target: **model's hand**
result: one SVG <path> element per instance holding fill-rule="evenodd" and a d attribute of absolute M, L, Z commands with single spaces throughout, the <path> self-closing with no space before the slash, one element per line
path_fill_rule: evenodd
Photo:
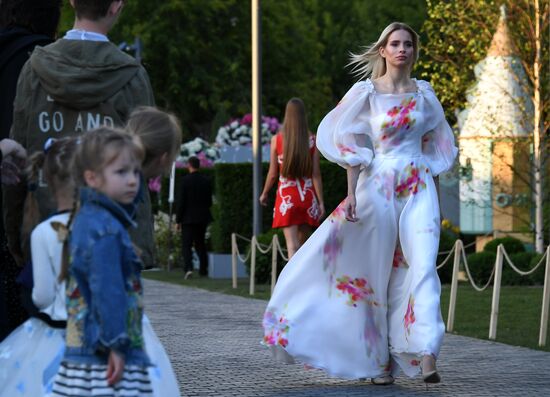
<path fill-rule="evenodd" d="M 345 212 L 346 216 L 346 220 L 350 221 L 351 222 L 356 222 L 359 220 L 356 216 L 356 200 L 355 195 L 348 195 L 346 199 L 346 210 Z"/>
<path fill-rule="evenodd" d="M 26 150 L 17 142 L 13 140 L 9 139 L 4 139 L 0 141 L 0 149 L 2 152 L 2 157 L 6 157 L 10 155 L 22 159 L 26 159 L 27 155 Z"/>
<path fill-rule="evenodd" d="M 259 198 L 259 201 L 262 206 L 267 206 L 267 204 L 268 198 L 267 193 L 262 193 Z"/>
<path fill-rule="evenodd" d="M 115 384 L 120 380 L 122 376 L 124 371 L 125 361 L 123 357 L 118 353 L 112 350 L 111 350 L 109 354 L 107 371 L 107 375 L 106 373 L 108 384 L 111 386 Z"/>

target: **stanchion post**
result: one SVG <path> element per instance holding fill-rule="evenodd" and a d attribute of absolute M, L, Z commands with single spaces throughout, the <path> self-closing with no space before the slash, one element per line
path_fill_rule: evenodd
<path fill-rule="evenodd" d="M 256 235 L 252 236 L 251 245 L 251 258 L 250 279 L 249 295 L 254 295 L 255 291 L 255 278 L 256 256 Z"/>
<path fill-rule="evenodd" d="M 497 248 L 497 253 L 495 267 L 494 281 L 492 303 L 491 315 L 490 320 L 489 339 L 496 340 L 498 318 L 499 310 L 499 302 L 501 282 L 503 259 L 503 245 L 499 244 Z"/>
<path fill-rule="evenodd" d="M 548 321 L 550 301 L 550 244 L 546 251 L 546 264 L 545 274 L 542 306 L 541 319 L 540 331 L 539 338 L 539 346 L 545 346 L 546 342 L 548 326 Z"/>
<path fill-rule="evenodd" d="M 454 322 L 456 303 L 458 283 L 458 276 L 460 263 L 461 253 L 462 248 L 463 250 L 463 245 L 461 240 L 456 240 L 454 247 L 454 255 L 452 277 L 450 295 L 448 316 L 447 325 L 447 332 L 452 332 L 454 328 Z"/>
<path fill-rule="evenodd" d="M 277 257 L 278 245 L 278 243 L 279 245 L 277 233 L 273 236 L 272 243 L 272 259 L 271 280 L 271 294 L 272 294 L 275 286 L 277 275 Z"/>
<path fill-rule="evenodd" d="M 232 232 L 231 236 L 231 240 L 232 260 L 232 288 L 235 289 L 237 288 L 237 252 L 238 250 L 236 238 L 236 234 Z"/>

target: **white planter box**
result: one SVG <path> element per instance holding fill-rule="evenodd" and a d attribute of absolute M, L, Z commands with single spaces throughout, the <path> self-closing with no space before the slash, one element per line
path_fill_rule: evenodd
<path fill-rule="evenodd" d="M 231 254 L 223 254 L 208 252 L 209 267 L 208 274 L 210 278 L 221 279 L 228 279 L 232 278 L 232 267 Z M 242 261 L 237 258 L 237 278 L 243 278 L 248 277 L 245 266 Z"/>

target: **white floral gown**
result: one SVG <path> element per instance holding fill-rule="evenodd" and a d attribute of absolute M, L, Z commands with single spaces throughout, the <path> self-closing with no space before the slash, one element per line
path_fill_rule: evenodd
<path fill-rule="evenodd" d="M 326 158 L 343 166 L 362 165 L 356 192 L 358 223 L 346 222 L 344 202 L 329 216 L 286 265 L 280 276 L 264 316 L 264 343 L 270 346 L 278 359 L 288 362 L 299 361 L 324 370 L 334 376 L 351 379 L 396 374 L 401 370 L 411 377 L 418 373 L 422 356 L 429 353 L 438 356 L 444 333 L 440 309 L 440 283 L 435 266 L 440 232 L 439 204 L 433 177 L 451 168 L 457 153 L 452 132 L 444 117 L 443 110 L 430 85 L 424 81 L 416 80 L 417 92 L 401 94 L 377 94 L 371 80 L 357 82 L 321 123 L 317 135 L 317 147 Z M 374 152 L 365 146 L 367 137 L 371 141 Z"/>

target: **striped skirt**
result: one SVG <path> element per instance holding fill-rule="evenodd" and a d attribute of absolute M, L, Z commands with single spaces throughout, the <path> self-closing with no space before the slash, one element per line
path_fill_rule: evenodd
<path fill-rule="evenodd" d="M 153 392 L 150 379 L 146 367 L 134 365 L 126 365 L 121 380 L 114 385 L 109 386 L 107 382 L 107 365 L 103 364 L 95 365 L 70 363 L 62 362 L 55 379 L 51 396 L 107 397 L 153 397 Z"/>

